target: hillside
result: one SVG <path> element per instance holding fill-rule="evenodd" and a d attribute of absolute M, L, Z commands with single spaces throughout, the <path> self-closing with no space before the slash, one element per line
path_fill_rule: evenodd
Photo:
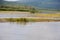
<path fill-rule="evenodd" d="M 10 5 L 8 4 L 13 5 L 22 5 L 33 6 L 43 9 L 53 9 L 60 10 L 60 1 L 58 0 L 26 0 L 28 1 L 24 0 L 23 0 L 16 2 L 10 2 L 4 1 L 0 2 L 4 4 L 2 5 Z"/>

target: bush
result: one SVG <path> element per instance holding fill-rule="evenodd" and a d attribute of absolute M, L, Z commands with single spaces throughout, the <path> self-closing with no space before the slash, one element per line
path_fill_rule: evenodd
<path fill-rule="evenodd" d="M 33 8 L 29 11 L 34 14 L 35 12 L 36 14 L 36 9 L 34 8 Z"/>

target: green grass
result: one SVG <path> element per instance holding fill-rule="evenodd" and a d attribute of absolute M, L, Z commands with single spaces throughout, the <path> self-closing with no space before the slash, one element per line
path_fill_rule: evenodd
<path fill-rule="evenodd" d="M 41 19 L 37 18 L 39 19 L 33 18 L 0 18 L 0 22 L 49 22 L 56 21 L 54 22 L 59 21 L 60 21 L 60 20 L 56 20 L 48 19 Z"/>
<path fill-rule="evenodd" d="M 36 9 L 35 8 L 23 6 L 17 6 L 19 7 L 15 6 L 0 6 L 0 11 L 17 11 L 28 12 L 37 12 L 35 11 Z"/>
<path fill-rule="evenodd" d="M 60 12 L 60 10 L 56 10 L 44 9 L 38 9 L 34 7 L 24 6 L 9 6 L 5 5 L 7 6 L 3 5 L 5 6 L 0 6 L 0 11 L 20 11 L 25 12 L 29 12 L 34 14 L 35 13 L 41 13 L 47 11 L 45 12 L 50 11 L 52 12 L 52 11 L 56 12 Z"/>

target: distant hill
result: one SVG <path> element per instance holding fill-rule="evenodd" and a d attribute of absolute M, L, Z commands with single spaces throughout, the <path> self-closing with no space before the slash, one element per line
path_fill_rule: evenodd
<path fill-rule="evenodd" d="M 42 9 L 53 9 L 60 10 L 60 0 L 29 0 L 31 1 L 27 0 L 29 1 L 24 0 L 26 1 L 22 0 L 20 3 L 20 1 L 16 2 L 13 2 L 1 1 L 0 4 L 7 5 L 16 5 L 14 6 L 19 5 L 17 6 L 22 5 L 34 6 Z"/>
<path fill-rule="evenodd" d="M 4 1 L 2 0 L 0 0 L 0 5 L 2 5 Z"/>

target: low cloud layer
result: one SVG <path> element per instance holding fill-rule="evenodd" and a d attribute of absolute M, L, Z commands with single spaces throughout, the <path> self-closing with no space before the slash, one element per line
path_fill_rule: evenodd
<path fill-rule="evenodd" d="M 6 1 L 20 1 L 18 0 L 3 0 Z"/>

